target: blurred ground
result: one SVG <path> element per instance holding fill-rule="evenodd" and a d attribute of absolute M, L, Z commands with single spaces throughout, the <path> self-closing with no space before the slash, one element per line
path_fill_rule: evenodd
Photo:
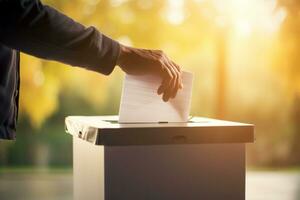
<path fill-rule="evenodd" d="M 5 173 L 0 174 L 0 199 L 3 200 L 59 200 L 72 200 L 72 170 L 67 171 L 55 172 L 43 171 L 33 172 L 30 170 L 25 170 L 17 171 L 13 170 Z"/>
<path fill-rule="evenodd" d="M 0 174 L 0 188 L 1 200 L 40 200 L 42 196 L 44 200 L 72 200 L 72 171 L 54 172 L 43 172 L 33 173 L 29 171 L 27 172 L 10 172 Z M 284 172 L 286 171 L 281 172 L 249 171 L 247 174 L 247 200 L 300 200 L 300 171 Z"/>
<path fill-rule="evenodd" d="M 264 172 L 251 171 L 247 172 L 246 189 L 246 194 L 247 200 L 300 200 L 300 171 L 294 172 Z"/>

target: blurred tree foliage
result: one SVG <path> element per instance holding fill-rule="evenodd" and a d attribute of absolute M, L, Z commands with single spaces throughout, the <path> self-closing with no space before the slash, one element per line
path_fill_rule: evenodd
<path fill-rule="evenodd" d="M 276 70 L 280 75 L 285 84 L 286 96 L 289 100 L 289 107 L 285 113 L 286 121 L 286 131 L 277 134 L 281 135 L 282 140 L 286 141 L 288 147 L 287 153 L 283 162 L 291 165 L 295 165 L 300 163 L 300 154 L 299 156 L 300 148 L 299 144 L 300 138 L 300 59 L 299 55 L 300 47 L 300 2 L 296 0 L 279 0 L 279 6 L 281 6 L 287 11 L 287 15 L 283 23 L 279 32 L 279 37 L 275 52 L 274 66 Z M 283 161 L 280 158 L 279 161 Z"/>
<path fill-rule="evenodd" d="M 213 40 L 213 28 L 207 20 L 203 18 L 200 11 L 201 7 L 196 2 L 190 1 L 182 9 L 186 10 L 185 17 L 194 20 L 187 20 L 180 25 L 172 24 L 167 20 L 167 1 L 155 0 L 140 0 L 136 1 L 116 0 L 76 0 L 71 3 L 68 1 L 54 1 L 49 0 L 44 2 L 53 6 L 74 19 L 88 26 L 94 26 L 104 33 L 118 40 L 123 43 L 139 47 L 146 48 L 164 49 L 174 59 L 180 63 L 185 63 L 188 56 L 188 68 L 197 70 L 197 66 L 201 57 L 209 62 L 214 62 L 214 56 L 212 52 L 215 44 L 210 44 L 209 40 Z M 35 127 L 39 127 L 49 116 L 55 112 L 59 105 L 58 98 L 67 90 L 71 91 L 92 104 L 97 107 L 109 106 L 108 102 L 110 102 L 108 89 L 114 88 L 114 86 L 110 86 L 105 77 L 82 70 L 72 70 L 65 66 L 54 62 L 42 61 L 30 56 L 23 55 L 22 60 L 22 91 L 21 102 L 22 114 L 26 114 L 30 118 L 31 124 Z M 199 55 L 205 49 L 207 55 Z M 118 80 L 121 75 L 118 71 L 116 75 Z M 98 86 L 91 90 L 90 85 Z M 119 83 L 112 81 L 111 83 L 115 85 Z M 205 58 L 208 54 L 211 58 Z M 206 27 L 202 31 L 201 27 Z"/>
<path fill-rule="evenodd" d="M 218 111 L 219 86 L 216 79 L 220 73 L 225 77 L 222 89 L 224 94 L 224 118 L 228 119 L 255 123 L 257 142 L 249 147 L 249 164 L 268 165 L 289 165 L 300 164 L 298 141 L 299 137 L 300 97 L 300 69 L 299 65 L 300 27 L 299 2 L 295 0 L 230 0 L 226 1 L 218 0 L 61 0 L 44 0 L 44 4 L 50 4 L 72 18 L 87 26 L 95 26 L 103 33 L 125 44 L 145 48 L 163 49 L 168 55 L 185 69 L 191 71 L 195 74 L 192 108 L 192 115 L 215 117 Z M 17 145 L 0 145 L 0 154 L 5 151 L 0 158 L 0 163 L 14 164 L 18 165 L 46 163 L 51 164 L 69 164 L 71 160 L 70 152 L 71 146 L 70 139 L 63 131 L 63 116 L 85 114 L 90 115 L 117 114 L 123 74 L 118 68 L 109 77 L 54 62 L 41 60 L 27 55 L 22 55 L 21 68 L 21 114 Z M 227 58 L 220 64 L 224 72 L 218 71 L 219 60 L 222 56 Z M 58 151 L 65 151 L 66 156 L 58 156 Z M 34 157 L 31 161 L 24 161 L 24 157 Z M 45 162 L 42 155 L 48 155 Z M 221 44 L 220 39 L 225 42 Z"/>

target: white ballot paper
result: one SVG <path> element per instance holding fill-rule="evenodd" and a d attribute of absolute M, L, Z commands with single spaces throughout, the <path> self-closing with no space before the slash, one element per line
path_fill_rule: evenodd
<path fill-rule="evenodd" d="M 182 72 L 183 84 L 183 89 L 179 89 L 177 94 L 175 98 L 165 102 L 162 99 L 162 95 L 157 95 L 157 90 L 161 84 L 161 78 L 156 76 L 150 75 L 137 76 L 133 75 L 126 75 L 124 81 L 119 113 L 119 123 L 146 123 L 169 122 L 187 122 L 189 117 L 190 108 L 191 102 L 192 90 L 193 74 L 189 72 Z"/>

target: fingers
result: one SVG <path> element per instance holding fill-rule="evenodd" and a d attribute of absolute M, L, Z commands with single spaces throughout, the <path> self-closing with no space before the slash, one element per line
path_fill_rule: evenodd
<path fill-rule="evenodd" d="M 169 64 L 170 68 L 170 72 L 171 70 L 173 75 L 172 83 L 170 84 L 169 91 L 170 98 L 175 98 L 176 95 L 179 88 L 180 82 L 180 76 L 178 71 L 170 62 Z"/>
<path fill-rule="evenodd" d="M 175 98 L 176 94 L 177 94 L 178 90 L 182 88 L 182 83 L 181 74 L 179 66 L 176 66 L 172 61 L 168 60 L 166 60 L 163 67 L 164 67 L 164 71 L 163 80 L 161 85 L 158 89 L 158 94 L 163 94 L 163 99 L 164 101 L 168 101 L 171 98 Z"/>
<path fill-rule="evenodd" d="M 183 89 L 183 82 L 182 77 L 181 70 L 180 66 L 175 63 L 176 62 L 171 61 L 174 66 L 175 66 L 178 71 L 180 75 L 180 89 Z"/>
<path fill-rule="evenodd" d="M 163 98 L 164 101 L 168 101 L 172 94 L 172 90 L 173 88 L 175 75 L 174 75 L 173 71 L 170 70 L 170 67 L 166 66 L 164 69 L 164 74 L 162 83 L 158 90 L 158 94 L 163 94 L 162 98 Z"/>
<path fill-rule="evenodd" d="M 175 93 L 173 97 L 174 99 L 176 95 L 176 94 L 178 90 L 178 89 L 182 89 L 183 87 L 182 75 L 181 70 L 179 66 L 180 65 L 178 65 L 172 61 L 170 61 L 171 65 L 172 65 L 174 70 L 175 70 L 177 77 L 176 84 L 177 82 L 175 90 L 176 88 L 175 92 L 174 90 Z"/>
<path fill-rule="evenodd" d="M 162 51 L 158 50 L 153 50 L 150 52 L 152 56 L 156 58 L 159 63 L 160 67 L 160 75 L 161 73 L 163 79 L 161 85 L 158 89 L 157 92 L 160 96 L 161 93 L 164 101 L 168 101 L 171 98 L 175 98 L 178 91 L 178 90 L 183 88 L 182 82 L 181 71 L 180 67 L 166 56 Z"/>

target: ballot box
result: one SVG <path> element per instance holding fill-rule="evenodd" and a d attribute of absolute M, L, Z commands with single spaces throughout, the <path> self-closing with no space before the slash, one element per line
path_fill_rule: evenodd
<path fill-rule="evenodd" d="M 117 116 L 99 116 L 93 117 L 71 116 L 66 118 L 66 131 L 73 136 L 74 200 L 81 200 L 203 200 L 245 200 L 245 144 L 254 142 L 254 125 L 198 117 L 194 117 L 187 123 L 152 123 L 120 124 Z"/>

